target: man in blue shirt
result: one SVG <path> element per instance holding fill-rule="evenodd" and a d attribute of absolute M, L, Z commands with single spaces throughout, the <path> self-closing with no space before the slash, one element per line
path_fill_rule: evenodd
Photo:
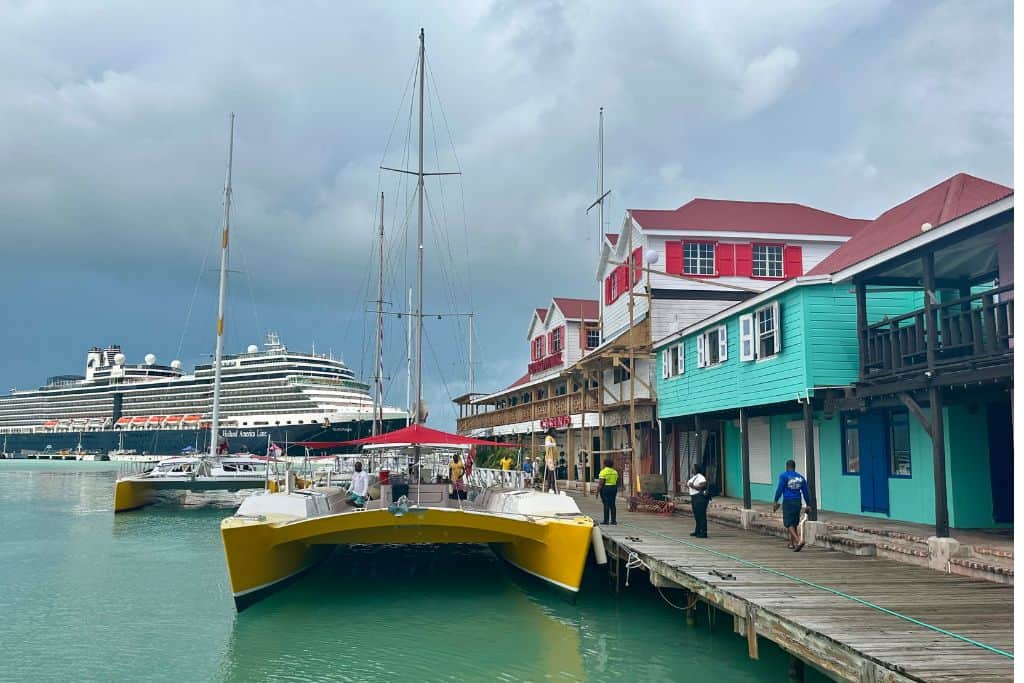
<path fill-rule="evenodd" d="M 805 544 L 801 541 L 798 531 L 801 509 L 801 497 L 810 507 L 811 501 L 808 491 L 806 479 L 800 474 L 795 471 L 795 461 L 791 459 L 786 462 L 786 471 L 780 475 L 774 498 L 773 512 L 778 510 L 780 495 L 783 499 L 783 523 L 789 534 L 789 543 L 788 547 L 799 553 Z"/>

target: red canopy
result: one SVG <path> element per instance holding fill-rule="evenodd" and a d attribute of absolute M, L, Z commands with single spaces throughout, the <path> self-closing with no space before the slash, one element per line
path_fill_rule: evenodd
<path fill-rule="evenodd" d="M 354 440 L 339 442 L 330 442 L 316 441 L 296 442 L 296 444 L 315 449 L 319 449 L 357 445 L 406 446 L 416 445 L 438 447 L 465 446 L 490 446 L 518 448 L 519 444 L 511 444 L 495 442 L 467 437 L 429 428 L 419 424 L 414 424 L 407 427 L 380 435 Z"/>

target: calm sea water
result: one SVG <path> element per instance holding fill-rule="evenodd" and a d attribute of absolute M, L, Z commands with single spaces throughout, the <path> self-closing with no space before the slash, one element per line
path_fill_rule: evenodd
<path fill-rule="evenodd" d="M 622 597 L 615 596 L 601 570 L 588 569 L 587 584 L 575 603 L 499 563 L 486 549 L 464 546 L 341 550 L 302 580 L 238 615 L 230 597 L 218 528 L 230 509 L 159 506 L 115 517 L 110 510 L 116 467 L 108 463 L 0 462 L 0 681 L 311 681 L 330 680 L 435 681 L 600 681 L 626 679 L 642 681 L 786 681 L 787 658 L 776 647 L 762 641 L 759 662 L 747 659 L 745 640 L 731 633 L 731 622 L 720 615 L 712 626 L 701 609 L 699 627 L 687 628 L 683 614 L 665 603 L 640 574 Z"/>

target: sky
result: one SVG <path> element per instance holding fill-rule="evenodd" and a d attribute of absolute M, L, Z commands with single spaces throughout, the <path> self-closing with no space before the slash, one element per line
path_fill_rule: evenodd
<path fill-rule="evenodd" d="M 555 296 L 597 297 L 597 219 L 584 211 L 596 196 L 598 109 L 605 108 L 606 231 L 617 231 L 628 208 L 675 208 L 695 197 L 798 202 L 852 217 L 869 218 L 960 171 L 1012 186 L 1012 9 L 1009 1 L 607 2 L 473 0 L 430 3 L 98 2 L 0 0 L 0 273 L 4 353 L 0 355 L 0 382 L 22 389 L 40 386 L 49 375 L 82 373 L 88 347 L 121 344 L 131 364 L 154 352 L 161 364 L 180 358 L 187 368 L 209 360 L 214 347 L 218 251 L 230 111 L 237 113 L 226 350 L 237 353 L 275 330 L 290 348 L 335 354 L 365 378 L 372 375 L 378 193 L 385 192 L 386 308 L 401 312 L 415 275 L 416 209 L 409 178 L 378 167 L 415 168 L 416 140 L 410 86 L 421 27 L 427 32 L 425 168 L 462 175 L 431 177 L 426 191 L 424 312 L 474 314 L 475 389 L 498 390 L 525 373 L 529 316 Z M 468 389 L 466 317 L 426 320 L 424 392 L 434 426 L 454 427 L 452 398 Z M 405 405 L 406 318 L 387 316 L 385 363 L 389 404 Z"/>

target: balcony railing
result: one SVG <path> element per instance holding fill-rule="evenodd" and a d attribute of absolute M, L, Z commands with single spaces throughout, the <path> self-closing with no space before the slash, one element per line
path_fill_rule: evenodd
<path fill-rule="evenodd" d="M 996 362 L 1012 353 L 1013 339 L 1013 285 L 1007 285 L 975 295 L 939 304 L 932 309 L 938 320 L 938 333 L 934 342 L 935 370 L 979 362 Z M 865 360 L 862 377 L 869 379 L 928 368 L 927 310 L 923 308 L 892 318 L 886 318 L 867 327 Z"/>
<path fill-rule="evenodd" d="M 584 409 L 584 392 L 574 393 L 548 398 L 476 415 L 457 419 L 457 430 L 462 433 L 472 429 L 485 428 L 582 413 Z M 586 407 L 588 411 L 596 411 L 598 404 L 598 390 L 588 390 L 586 394 Z"/>

